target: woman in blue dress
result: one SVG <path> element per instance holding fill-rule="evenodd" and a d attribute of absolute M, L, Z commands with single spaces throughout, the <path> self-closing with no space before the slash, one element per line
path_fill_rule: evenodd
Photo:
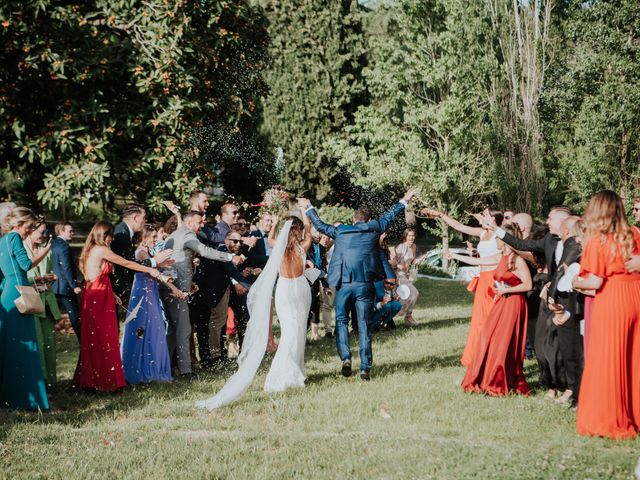
<path fill-rule="evenodd" d="M 159 294 L 159 281 L 144 273 L 135 273 L 129 305 L 129 310 L 125 323 L 121 349 L 125 379 L 130 384 L 148 383 L 154 381 L 168 382 L 172 381 L 170 358 L 166 338 L 165 317 Z M 145 226 L 140 246 L 136 251 L 136 260 L 140 261 L 150 257 L 156 242 L 156 231 L 150 226 Z M 172 285 L 167 284 L 175 296 L 182 296 L 182 292 Z"/>
<path fill-rule="evenodd" d="M 22 243 L 33 230 L 37 221 L 31 210 L 17 206 L 6 218 L 4 227 L 11 232 L 0 238 L 0 406 L 13 409 L 46 410 L 49 406 L 38 347 L 34 315 L 23 315 L 17 309 L 14 302 L 20 295 L 15 286 L 28 286 L 27 272 L 45 258 L 49 251 L 49 247 L 44 248 L 30 260 Z"/>

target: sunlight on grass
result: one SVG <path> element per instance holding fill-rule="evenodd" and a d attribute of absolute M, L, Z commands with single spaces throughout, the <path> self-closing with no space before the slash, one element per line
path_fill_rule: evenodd
<path fill-rule="evenodd" d="M 78 354 L 74 337 L 59 338 L 59 369 L 61 381 L 54 394 L 51 413 L 0 412 L 0 478 L 338 478 L 630 478 L 638 455 L 638 440 L 620 442 L 579 437 L 575 433 L 575 412 L 543 401 L 540 392 L 530 397 L 491 398 L 463 393 L 459 385 L 465 370 L 458 364 L 466 336 L 472 296 L 457 282 L 418 281 L 422 294 L 414 315 L 420 325 L 374 336 L 374 368 L 371 382 L 341 377 L 334 341 L 325 339 L 306 346 L 307 387 L 271 396 L 261 390 L 271 357 L 267 356 L 252 389 L 234 405 L 210 414 L 194 410 L 195 401 L 209 396 L 221 387 L 233 370 L 203 373 L 198 381 L 133 387 L 118 395 L 91 395 L 71 390 L 70 381 Z M 531 384 L 536 384 L 536 367 L 528 361 L 526 371 Z M 359 365 L 356 341 L 352 339 L 355 367 Z"/>

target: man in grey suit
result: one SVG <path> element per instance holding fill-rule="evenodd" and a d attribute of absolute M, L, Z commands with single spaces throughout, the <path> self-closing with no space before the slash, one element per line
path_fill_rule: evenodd
<path fill-rule="evenodd" d="M 177 273 L 177 277 L 174 281 L 175 286 L 179 289 L 187 292 L 191 290 L 193 273 L 193 258 L 194 254 L 213 260 L 225 262 L 230 261 L 237 265 L 244 261 L 243 257 L 220 251 L 202 244 L 198 239 L 197 235 L 203 224 L 203 215 L 199 212 L 191 211 L 184 216 L 183 225 L 167 238 L 165 248 L 174 250 L 171 257 L 175 262 L 174 267 Z M 169 325 L 167 339 L 170 355 L 177 353 L 178 366 L 180 375 L 188 376 L 192 374 L 190 347 L 191 327 L 187 300 L 173 298 L 167 290 L 163 290 L 162 295 L 167 311 Z"/>

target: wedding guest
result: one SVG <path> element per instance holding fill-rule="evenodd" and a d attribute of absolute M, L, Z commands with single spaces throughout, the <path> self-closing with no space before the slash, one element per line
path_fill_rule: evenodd
<path fill-rule="evenodd" d="M 271 252 L 271 247 L 268 238 L 273 226 L 273 216 L 270 212 L 265 212 L 260 215 L 257 230 L 251 232 L 250 236 L 258 238 L 258 240 L 249 252 L 248 259 L 248 264 L 254 267 L 263 268 L 265 265 Z"/>
<path fill-rule="evenodd" d="M 5 220 L 6 218 L 16 206 L 16 204 L 12 202 L 2 202 L 0 205 L 0 238 L 5 234 L 10 231 L 5 231 Z"/>
<path fill-rule="evenodd" d="M 581 262 L 580 276 L 573 280 L 574 288 L 595 289 L 591 330 L 578 401 L 577 421 L 576 430 L 580 435 L 601 436 L 617 439 L 635 437 L 640 429 L 640 317 L 640 273 L 627 273 L 625 262 L 629 257 L 640 253 L 640 232 L 628 223 L 621 198 L 614 192 L 606 190 L 598 193 L 591 199 L 583 217 L 585 232 L 585 244 Z"/>
<path fill-rule="evenodd" d="M 201 241 L 207 245 L 214 248 L 224 243 L 224 240 L 232 225 L 237 222 L 240 215 L 238 207 L 232 203 L 226 203 L 221 207 L 220 220 L 215 226 L 206 225 L 202 227 L 198 236 Z M 253 248 L 259 238 L 248 236 L 242 236 L 243 243 L 249 247 Z M 203 214 L 203 210 L 193 210 L 191 211 L 199 212 Z M 200 191 L 200 199 L 205 194 Z M 201 207 L 206 205 L 202 202 Z M 207 200 L 206 206 L 209 205 Z"/>
<path fill-rule="evenodd" d="M 493 305 L 493 299 L 495 292 L 493 288 L 493 272 L 498 264 L 484 264 L 480 265 L 480 273 L 472 288 L 475 293 L 468 336 L 461 359 L 462 365 L 469 366 L 472 359 L 478 333 L 485 321 L 489 312 Z M 480 238 L 476 248 L 480 258 L 498 258 L 499 250 L 495 233 L 484 228 L 465 225 L 445 214 L 432 209 L 423 209 L 422 213 L 428 216 L 439 218 L 451 227 L 462 233 Z M 488 207 L 478 216 L 483 222 L 498 228 L 503 222 L 503 214 L 500 210 Z M 460 257 L 460 261 L 466 262 L 467 257 Z"/>
<path fill-rule="evenodd" d="M 110 248 L 114 238 L 114 227 L 107 222 L 101 221 L 94 225 L 86 240 L 81 253 L 79 265 L 85 279 L 80 313 L 82 333 L 80 340 L 80 353 L 72 384 L 79 387 L 98 391 L 111 392 L 116 391 L 126 386 L 118 339 L 118 326 L 116 315 L 115 301 L 110 277 L 113 263 L 127 270 L 146 273 L 155 278 L 161 277 L 159 271 L 115 254 Z"/>
<path fill-rule="evenodd" d="M 557 328 L 552 320 L 554 314 L 549 308 L 547 302 L 540 302 L 539 315 L 537 320 L 534 347 L 541 374 L 541 384 L 547 388 L 545 399 L 554 401 L 559 390 L 565 390 L 566 386 L 565 374 L 559 350 L 557 338 Z M 563 246 L 559 239 L 560 229 L 563 221 L 571 216 L 571 212 L 566 206 L 556 206 L 550 210 L 546 223 L 550 231 L 543 237 L 537 240 L 529 239 L 521 239 L 509 234 L 502 229 L 490 224 L 484 225 L 491 230 L 495 230 L 496 236 L 519 252 L 529 252 L 543 254 L 545 258 L 546 272 L 549 279 L 554 276 L 562 256 Z"/>
<path fill-rule="evenodd" d="M 173 250 L 172 258 L 175 262 L 177 277 L 174 282 L 179 290 L 188 292 L 192 291 L 193 263 L 193 257 L 196 253 L 205 259 L 221 261 L 231 261 L 235 264 L 242 263 L 242 257 L 216 250 L 200 242 L 197 235 L 202 227 L 203 221 L 202 213 L 191 211 L 183 217 L 183 225 L 170 235 L 166 242 L 166 248 Z M 188 302 L 183 299 L 171 297 L 167 291 L 161 291 L 169 323 L 167 336 L 170 356 L 177 355 L 178 368 L 181 376 L 192 377 L 192 366 L 190 350 L 191 325 L 189 315 Z"/>
<path fill-rule="evenodd" d="M 503 242 L 499 241 L 500 254 L 494 258 L 473 258 L 466 261 L 479 265 L 490 264 L 499 258 L 498 265 L 493 274 L 494 279 L 497 283 L 495 301 L 478 335 L 471 361 L 461 385 L 465 391 L 480 392 L 495 396 L 502 396 L 513 392 L 527 395 L 530 391 L 523 372 L 524 352 L 526 337 L 527 307 L 525 293 L 531 289 L 532 280 L 525 260 L 514 253 L 513 249 Z M 519 230 L 510 225 L 505 227 L 506 231 L 516 238 L 520 236 Z M 456 254 L 449 254 L 449 258 L 457 258 Z"/>
<path fill-rule="evenodd" d="M 370 325 L 370 329 L 372 333 L 382 329 L 392 329 L 396 327 L 395 323 L 393 319 L 403 308 L 398 296 L 393 292 L 397 285 L 397 279 L 390 279 L 379 280 L 375 282 L 376 296 L 374 311 Z"/>
<path fill-rule="evenodd" d="M 0 353 L 0 407 L 14 409 L 47 410 L 49 405 L 38 348 L 34 315 L 19 313 L 14 301 L 21 296 L 16 286 L 28 286 L 27 272 L 42 261 L 50 251 L 46 246 L 30 260 L 24 247 L 23 242 L 35 228 L 36 218 L 32 211 L 23 207 L 15 207 L 5 218 L 3 229 L 6 233 L 0 240 Z"/>
<path fill-rule="evenodd" d="M 577 404 L 583 367 L 583 357 L 582 338 L 580 332 L 580 323 L 583 318 L 584 306 L 584 295 L 564 285 L 562 277 L 571 275 L 570 267 L 579 271 L 579 264 L 582 252 L 580 225 L 580 218 L 572 215 L 563 221 L 560 231 L 560 238 L 563 243 L 563 251 L 558 268 L 549 288 L 549 307 L 554 313 L 553 321 L 557 328 L 558 336 L 558 347 L 563 360 L 566 379 L 566 390 L 555 400 L 558 403 L 573 407 Z"/>
<path fill-rule="evenodd" d="M 134 275 L 132 291 L 129 303 L 130 311 L 125 323 L 121 347 L 123 368 L 125 379 L 129 384 L 149 383 L 154 381 L 169 382 L 173 380 L 171 373 L 171 365 L 166 336 L 166 320 L 160 298 L 158 281 L 146 273 L 138 272 Z M 147 225 L 143 230 L 140 244 L 135 253 L 136 262 L 142 262 L 155 254 L 155 247 L 157 240 L 157 232 L 154 227 Z M 169 283 L 165 285 L 176 298 L 187 298 L 185 294 Z"/>
<path fill-rule="evenodd" d="M 329 287 L 326 281 L 327 272 L 326 249 L 320 244 L 321 235 L 315 228 L 311 228 L 311 245 L 307 254 L 307 267 L 311 267 L 318 270 L 320 274 L 311 285 L 311 305 L 308 322 L 311 328 L 311 340 L 319 340 L 319 327 L 322 297 L 321 296 L 321 290 Z M 325 331 L 330 331 L 330 325 L 325 324 Z"/>
<path fill-rule="evenodd" d="M 77 300 L 77 296 L 81 291 L 77 278 L 76 266 L 71 253 L 69 243 L 72 239 L 74 234 L 74 230 L 72 225 L 68 223 L 59 223 L 53 228 L 57 237 L 52 240 L 51 250 L 52 254 L 51 259 L 53 273 L 55 274 L 56 279 L 52 285 L 52 290 L 63 310 L 68 314 L 70 322 L 79 341 L 81 333 Z"/>
<path fill-rule="evenodd" d="M 527 341 L 525 349 L 525 358 L 532 359 L 534 355 L 535 333 L 535 329 L 539 312 L 540 298 L 539 293 L 541 292 L 534 281 L 533 288 L 526 294 L 527 300 L 527 310 L 528 314 L 527 331 Z M 533 225 L 533 220 L 530 214 L 520 212 L 512 216 L 512 224 L 517 225 L 520 231 L 522 240 L 531 238 Z M 523 252 L 519 252 L 527 262 L 532 278 L 536 275 L 538 262 L 533 254 L 530 259 L 522 255 Z"/>
<path fill-rule="evenodd" d="M 231 283 L 232 278 L 241 286 L 236 289 L 241 294 L 246 293 L 250 287 L 250 283 L 241 274 L 237 267 L 231 262 L 210 261 L 203 259 L 193 278 L 193 282 L 198 285 L 198 290 L 194 295 L 190 307 L 191 318 L 196 328 L 201 365 L 206 368 L 210 368 L 222 360 L 222 346 L 221 337 L 222 330 L 226 327 Z M 224 244 L 218 248 L 219 251 L 235 255 L 239 253 L 242 241 L 239 233 L 231 231 L 227 234 Z"/>
<path fill-rule="evenodd" d="M 396 272 L 399 285 L 404 285 L 409 288 L 410 294 L 407 299 L 401 300 L 402 308 L 398 315 L 405 315 L 404 321 L 406 326 L 413 326 L 417 325 L 412 315 L 419 293 L 414 284 L 416 277 L 414 276 L 416 272 L 415 266 L 418 262 L 415 243 L 416 233 L 415 229 L 411 228 L 406 228 L 403 233 L 401 243 L 396 246 L 394 250 L 395 254 Z"/>
<path fill-rule="evenodd" d="M 56 349 L 54 325 L 60 320 L 61 314 L 51 284 L 56 278 L 52 271 L 52 253 L 50 249 L 49 252 L 41 262 L 30 270 L 27 275 L 29 280 L 40 293 L 40 297 L 45 308 L 43 313 L 34 315 L 40 358 L 46 384 L 50 387 L 56 385 Z M 30 259 L 34 258 L 37 253 L 48 243 L 49 239 L 46 223 L 41 222 L 23 243 Z"/>
<path fill-rule="evenodd" d="M 122 221 L 116 226 L 111 247 L 113 253 L 129 261 L 135 262 L 135 247 L 133 243 L 133 238 L 136 233 L 140 233 L 143 229 L 147 219 L 145 207 L 138 204 L 129 204 L 124 207 L 122 215 Z M 121 321 L 125 319 L 132 286 L 134 273 L 131 269 L 115 264 L 113 268 L 112 281 L 114 294 L 118 297 L 121 307 L 118 311 Z M 164 250 L 155 257 L 144 260 L 141 264 L 148 267 L 165 267 L 170 265 L 171 251 Z"/>

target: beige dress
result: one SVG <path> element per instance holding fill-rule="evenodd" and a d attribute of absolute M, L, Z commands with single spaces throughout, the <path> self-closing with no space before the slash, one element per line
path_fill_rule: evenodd
<path fill-rule="evenodd" d="M 412 249 L 403 243 L 401 243 L 395 247 L 396 258 L 398 266 L 403 266 L 403 270 L 397 269 L 396 274 L 399 285 L 405 285 L 410 289 L 410 296 L 405 300 L 400 300 L 402 308 L 398 315 L 410 315 L 412 312 L 419 295 L 418 291 L 409 277 L 409 270 L 415 257 Z"/>

